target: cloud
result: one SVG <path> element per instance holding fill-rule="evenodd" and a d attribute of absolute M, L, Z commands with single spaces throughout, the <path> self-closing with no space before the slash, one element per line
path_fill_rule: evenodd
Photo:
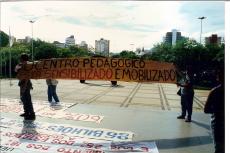
<path fill-rule="evenodd" d="M 180 7 L 180 12 L 184 14 L 185 18 L 191 22 L 189 23 L 193 23 L 194 24 L 189 24 L 187 28 L 187 31 L 189 31 L 192 33 L 196 33 L 194 32 L 200 31 L 200 20 L 198 20 L 198 17 L 204 16 L 207 18 L 203 20 L 203 31 L 207 33 L 210 33 L 216 31 L 217 29 L 221 29 L 224 30 L 224 22 L 225 18 L 224 9 L 224 2 L 193 2 L 189 1 L 191 2 L 184 2 L 181 8 Z"/>
<path fill-rule="evenodd" d="M 2 4 L 2 10 L 1 14 L 2 18 L 2 29 L 7 32 L 10 25 L 11 27 L 12 34 L 18 38 L 22 38 L 28 35 L 31 35 L 31 25 L 28 21 L 35 18 L 36 22 L 33 24 L 34 34 L 35 37 L 52 42 L 56 40 L 62 42 L 70 35 L 75 35 L 78 44 L 81 41 L 85 41 L 94 46 L 95 41 L 102 37 L 110 40 L 111 47 L 111 51 L 118 52 L 125 49 L 131 49 L 130 44 L 136 44 L 131 47 L 140 47 L 151 48 L 154 43 L 161 42 L 164 35 L 173 29 L 177 29 L 181 31 L 182 35 L 186 35 L 190 37 L 199 38 L 200 26 L 200 21 L 196 18 L 201 15 L 209 17 L 203 22 L 204 33 L 217 32 L 224 33 L 224 20 L 223 3 L 211 2 L 204 2 L 200 3 L 196 2 L 158 1 L 38 1 L 34 2 L 8 2 Z"/>

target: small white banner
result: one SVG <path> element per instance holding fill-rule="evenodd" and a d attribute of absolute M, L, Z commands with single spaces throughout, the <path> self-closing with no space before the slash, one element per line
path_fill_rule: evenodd
<path fill-rule="evenodd" d="M 68 107 L 66 105 L 51 107 L 44 105 L 44 102 L 40 101 L 37 101 L 33 102 L 33 104 L 34 110 L 36 114 L 36 115 L 44 117 L 69 120 L 80 121 L 94 122 L 99 123 L 103 120 L 104 116 L 98 115 L 89 114 L 77 113 L 71 113 L 66 111 L 66 110 Z M 20 105 L 18 99 L 13 99 L 1 98 L 0 109 L 1 112 L 10 113 L 8 112 L 19 113 L 23 113 L 23 105 Z"/>
<path fill-rule="evenodd" d="M 78 121 L 84 121 L 100 123 L 103 120 L 104 116 L 98 115 L 87 114 L 79 113 L 72 113 L 65 111 L 61 109 L 62 110 L 57 110 L 46 107 L 47 108 L 42 109 L 35 114 L 43 117 L 47 117 L 59 119 L 71 120 Z"/>

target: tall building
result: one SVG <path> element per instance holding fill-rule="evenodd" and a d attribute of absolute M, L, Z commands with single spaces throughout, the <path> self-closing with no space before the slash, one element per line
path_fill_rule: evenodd
<path fill-rule="evenodd" d="M 25 42 L 28 43 L 29 43 L 33 40 L 32 39 L 30 36 L 26 36 L 25 38 Z"/>
<path fill-rule="evenodd" d="M 177 41 L 181 40 L 182 36 L 181 37 L 181 32 L 179 32 L 175 29 L 173 29 L 172 32 L 167 32 L 165 37 L 164 38 L 164 42 L 170 44 L 171 45 L 175 45 Z"/>
<path fill-rule="evenodd" d="M 70 46 L 75 45 L 75 40 L 74 35 L 70 35 L 72 36 L 66 38 L 65 40 L 65 44 L 66 46 Z"/>
<path fill-rule="evenodd" d="M 220 45 L 221 43 L 221 37 L 217 37 L 219 36 L 217 34 L 213 34 L 209 37 L 205 37 L 205 44 L 207 45 L 211 44 L 215 44 Z"/>
<path fill-rule="evenodd" d="M 32 39 L 31 37 L 27 36 L 26 35 L 25 39 L 17 39 L 17 42 L 20 43 L 30 43 Z"/>
<path fill-rule="evenodd" d="M 108 58 L 109 54 L 109 49 L 110 41 L 108 40 L 106 40 L 102 38 L 99 40 L 95 40 L 95 53 L 100 55 L 107 56 Z"/>
<path fill-rule="evenodd" d="M 81 41 L 81 44 L 80 42 L 79 47 L 86 49 L 88 49 L 88 45 L 85 41 Z"/>

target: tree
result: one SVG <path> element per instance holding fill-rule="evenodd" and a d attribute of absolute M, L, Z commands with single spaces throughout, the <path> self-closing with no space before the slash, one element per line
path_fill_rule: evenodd
<path fill-rule="evenodd" d="M 78 47 L 76 46 L 70 46 L 69 49 L 73 56 L 76 57 L 85 57 L 90 55 L 90 53 L 87 49 Z"/>
<path fill-rule="evenodd" d="M 5 33 L 2 31 L 0 31 L 0 47 L 4 47 L 8 45 L 9 43 L 9 36 Z"/>
<path fill-rule="evenodd" d="M 154 46 L 152 49 L 152 54 L 150 59 L 160 61 L 171 61 L 173 60 L 169 58 L 173 57 L 171 56 L 171 52 L 172 48 L 171 45 L 170 45 L 166 43 L 159 43 L 155 45 Z"/>
<path fill-rule="evenodd" d="M 18 64 L 20 55 L 23 53 L 25 53 L 29 54 L 30 51 L 26 45 L 22 44 L 14 44 L 13 47 L 9 48 L 11 47 L 5 47 L 1 48 L 1 52 L 0 56 L 2 56 L 2 71 L 3 69 L 5 70 L 1 73 L 5 76 L 9 76 L 9 60 L 10 62 L 9 55 L 11 51 L 11 68 L 12 76 L 15 76 L 16 75 L 14 71 L 15 66 Z"/>
<path fill-rule="evenodd" d="M 52 58 L 56 58 L 58 57 L 57 48 L 54 44 L 49 43 L 39 40 L 37 41 L 35 41 L 34 46 L 35 47 L 34 50 L 35 59 L 37 60 L 44 59 Z"/>
<path fill-rule="evenodd" d="M 57 48 L 57 53 L 59 58 L 64 58 L 73 57 L 73 55 L 69 49 L 70 48 Z"/>
<path fill-rule="evenodd" d="M 125 50 L 120 53 L 120 58 L 125 58 L 132 59 L 136 59 L 139 57 L 134 53 L 136 52 L 130 51 Z"/>

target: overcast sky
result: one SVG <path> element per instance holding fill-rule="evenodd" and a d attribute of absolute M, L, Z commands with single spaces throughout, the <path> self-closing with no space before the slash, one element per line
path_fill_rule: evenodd
<path fill-rule="evenodd" d="M 122 50 L 132 50 L 138 47 L 144 47 L 148 49 L 158 42 L 162 42 L 163 38 L 167 32 L 173 29 L 177 29 L 182 32 L 182 35 L 188 37 L 193 38 L 199 41 L 200 31 L 200 22 L 197 18 L 201 16 L 207 17 L 207 19 L 203 20 L 203 37 L 208 36 L 214 33 L 224 37 L 225 25 L 224 2 L 218 2 L 208 1 L 198 2 L 188 1 L 184 2 L 172 1 L 161 2 L 157 1 L 69 1 L 65 2 L 61 1 L 45 1 L 29 2 L 24 2 L 3 2 L 1 12 L 1 27 L 4 32 L 8 33 L 10 27 L 12 36 L 13 35 L 18 39 L 23 38 L 26 36 L 31 36 L 31 25 L 28 20 L 35 19 L 36 21 L 33 25 L 33 29 L 34 37 L 43 40 L 51 42 L 55 41 L 64 42 L 67 36 L 74 35 L 78 44 L 82 41 L 86 41 L 89 45 L 95 46 L 95 40 L 102 38 L 110 40 L 110 52 L 119 52 Z"/>

